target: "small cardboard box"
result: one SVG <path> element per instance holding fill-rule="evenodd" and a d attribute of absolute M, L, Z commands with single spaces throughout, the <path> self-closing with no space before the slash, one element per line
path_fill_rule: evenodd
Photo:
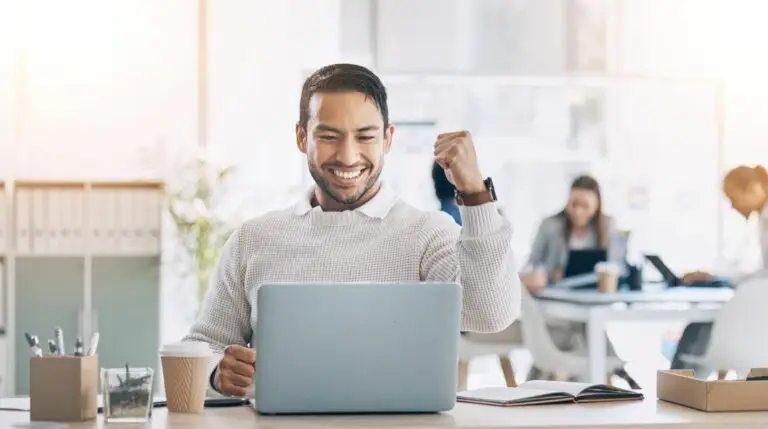
<path fill-rule="evenodd" d="M 696 378 L 693 370 L 662 370 L 657 373 L 657 395 L 658 399 L 709 412 L 746 411 L 768 411 L 768 379 L 756 380 L 757 376 L 763 378 L 768 372 L 764 369 L 753 369 L 746 380 L 713 380 L 709 381 Z"/>
<path fill-rule="evenodd" d="M 98 408 L 98 397 L 99 365 L 97 356 L 45 356 L 30 358 L 30 421 L 36 420 L 72 422 L 96 419 Z"/>

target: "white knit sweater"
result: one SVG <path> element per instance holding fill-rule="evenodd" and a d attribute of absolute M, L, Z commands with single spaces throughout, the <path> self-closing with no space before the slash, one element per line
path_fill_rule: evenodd
<path fill-rule="evenodd" d="M 249 300 L 254 288 L 266 282 L 365 282 L 459 281 L 463 290 L 462 329 L 466 331 L 498 332 L 510 325 L 519 316 L 521 299 L 520 284 L 511 248 L 512 230 L 510 223 L 498 211 L 495 203 L 461 208 L 462 228 L 446 213 L 420 211 L 398 199 L 387 186 L 383 188 L 363 207 L 352 211 L 324 212 L 318 207 L 310 207 L 310 192 L 293 208 L 272 212 L 244 223 L 230 238 L 224 248 L 199 316 L 184 341 L 200 341 L 208 343 L 216 354 L 212 366 L 220 359 L 223 348 L 231 344 L 246 345 L 250 340 L 256 316 Z"/>

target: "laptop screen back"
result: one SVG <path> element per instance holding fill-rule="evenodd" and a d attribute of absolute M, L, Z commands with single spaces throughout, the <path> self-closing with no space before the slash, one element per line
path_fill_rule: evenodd
<path fill-rule="evenodd" d="M 595 266 L 600 262 L 605 262 L 607 259 L 607 251 L 604 249 L 583 249 L 581 250 L 573 250 L 569 251 L 568 260 L 564 274 L 565 278 L 594 272 Z"/>
<path fill-rule="evenodd" d="M 255 383 L 255 401 L 257 410 L 263 413 L 434 412 L 452 409 L 455 401 L 461 305 L 461 287 L 455 283 L 337 283 L 286 283 L 262 285 L 252 298 L 252 308 L 256 309 L 252 343 L 257 352 Z"/>
<path fill-rule="evenodd" d="M 662 276 L 665 282 L 670 286 L 674 286 L 680 283 L 679 277 L 675 275 L 672 271 L 661 259 L 658 255 L 645 255 L 645 257 L 659 272 Z"/>

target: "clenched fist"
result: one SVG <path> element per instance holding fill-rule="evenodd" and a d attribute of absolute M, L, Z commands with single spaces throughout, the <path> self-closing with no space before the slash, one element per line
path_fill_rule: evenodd
<path fill-rule="evenodd" d="M 472 137 L 468 131 L 458 131 L 439 135 L 435 144 L 434 153 L 437 163 L 444 169 L 447 179 L 460 191 L 467 194 L 482 192 L 486 190 L 483 177 L 480 171 Z"/>
<path fill-rule="evenodd" d="M 238 345 L 230 345 L 225 348 L 223 357 L 218 364 L 214 378 L 214 386 L 217 391 L 226 395 L 245 397 L 251 392 L 252 379 L 255 372 L 256 351 L 250 348 Z"/>

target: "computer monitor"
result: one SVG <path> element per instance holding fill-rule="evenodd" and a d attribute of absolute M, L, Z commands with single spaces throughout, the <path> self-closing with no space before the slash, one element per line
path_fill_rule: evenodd
<path fill-rule="evenodd" d="M 262 285 L 252 299 L 252 308 L 256 309 L 251 345 L 258 351 L 254 387 L 254 408 L 264 414 L 431 412 L 447 411 L 455 406 L 456 397 L 458 349 L 460 331 L 461 289 L 457 283 L 278 283 Z"/>

